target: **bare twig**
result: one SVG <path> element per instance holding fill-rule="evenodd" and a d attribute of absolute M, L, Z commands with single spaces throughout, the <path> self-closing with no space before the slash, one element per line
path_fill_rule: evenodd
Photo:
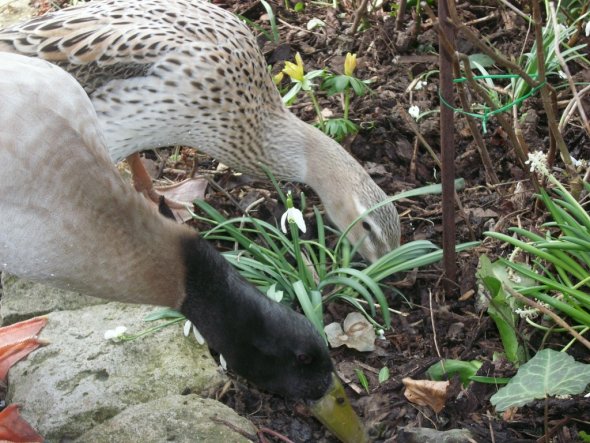
<path fill-rule="evenodd" d="M 573 100 L 576 104 L 580 116 L 583 122 L 587 134 L 590 134 L 590 126 L 579 95 L 572 76 L 566 62 L 561 53 L 560 46 L 560 30 L 557 21 L 555 8 L 553 3 L 549 2 L 552 27 L 555 34 L 554 42 L 555 54 L 560 63 L 561 69 L 565 73 L 573 98 Z"/>
<path fill-rule="evenodd" d="M 564 163 L 571 166 L 572 162 L 567 150 L 565 143 L 562 138 L 558 129 L 554 110 L 551 101 L 549 88 L 545 85 L 540 91 L 543 104 L 552 136 L 556 139 L 558 147 L 561 153 Z M 534 0 L 529 1 L 533 12 L 533 18 L 535 25 L 535 38 L 537 49 L 538 80 L 540 84 L 546 82 L 545 61 L 545 57 L 543 49 L 542 21 L 539 4 Z"/>
<path fill-rule="evenodd" d="M 505 116 L 498 112 L 495 116 L 510 140 L 520 161 L 523 168 L 527 159 L 528 146 L 524 145 L 521 145 L 521 141 L 517 136 L 511 123 Z M 482 99 L 491 110 L 496 111 L 498 108 L 485 89 L 482 88 L 474 79 L 473 73 L 471 70 L 468 58 L 465 54 L 457 54 L 463 63 L 463 67 L 467 81 L 471 89 L 476 92 L 478 96 Z"/>
<path fill-rule="evenodd" d="M 396 21 L 395 28 L 396 31 L 400 31 L 404 22 L 405 13 L 406 13 L 407 0 L 399 0 L 399 2 Z"/>
<path fill-rule="evenodd" d="M 360 22 L 366 13 L 367 10 L 368 0 L 362 0 L 362 1 L 358 9 L 356 10 L 351 31 L 351 35 L 355 35 Z"/>
<path fill-rule="evenodd" d="M 436 325 L 434 317 L 434 313 L 432 301 L 432 290 L 429 289 L 429 304 L 430 316 L 433 333 L 433 340 L 436 352 L 438 357 L 441 359 L 443 358 L 438 345 L 437 333 L 436 329 Z"/>
<path fill-rule="evenodd" d="M 499 0 L 502 4 L 510 9 L 526 21 L 530 22 L 531 20 L 530 16 L 524 13 L 518 9 L 518 8 L 511 4 L 506 0 Z"/>
<path fill-rule="evenodd" d="M 559 125 L 559 131 L 562 132 L 565 126 L 573 114 L 576 106 L 578 102 L 573 98 L 569 101 L 562 114 Z M 590 84 L 581 90 L 577 94 L 578 98 L 580 99 L 587 94 L 590 90 Z"/>
<path fill-rule="evenodd" d="M 413 119 L 402 106 L 398 106 L 396 109 L 417 138 L 419 144 L 423 146 L 431 156 L 439 169 L 442 169 L 442 165 L 440 160 L 434 150 L 420 132 L 418 127 Z M 456 191 L 454 195 L 456 205 L 459 210 L 459 213 L 463 219 L 470 233 L 471 239 L 475 242 L 476 237 L 460 199 Z"/>

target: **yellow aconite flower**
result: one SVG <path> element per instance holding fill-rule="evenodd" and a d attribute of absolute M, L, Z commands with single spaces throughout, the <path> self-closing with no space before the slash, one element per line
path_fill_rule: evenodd
<path fill-rule="evenodd" d="M 284 72 L 280 71 L 282 72 L 280 72 L 273 76 L 273 80 L 274 84 L 278 86 L 282 81 L 284 77 Z"/>
<path fill-rule="evenodd" d="M 302 58 L 298 52 L 295 56 L 296 63 L 285 61 L 285 67 L 282 72 L 286 74 L 292 79 L 301 82 L 304 80 L 304 68 Z"/>
<path fill-rule="evenodd" d="M 356 54 L 347 53 L 344 64 L 344 72 L 346 76 L 352 76 L 354 71 L 356 67 Z"/>

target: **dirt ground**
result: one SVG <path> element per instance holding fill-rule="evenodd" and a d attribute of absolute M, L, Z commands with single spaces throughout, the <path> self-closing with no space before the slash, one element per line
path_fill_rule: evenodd
<path fill-rule="evenodd" d="M 504 253 L 499 244 L 488 240 L 479 247 L 458 256 L 458 292 L 445 297 L 442 290 L 440 266 L 433 266 L 409 276 L 395 276 L 389 284 L 401 290 L 405 298 L 390 293 L 391 306 L 409 315 L 394 317 L 392 330 L 386 332 L 384 341 L 377 341 L 378 350 L 366 354 L 339 347 L 331 352 L 338 370 L 359 386 L 353 368 L 361 367 L 370 380 L 370 394 L 361 389 L 348 391 L 357 410 L 367 425 L 375 441 L 391 442 L 404 440 L 402 428 L 423 426 L 444 430 L 456 428 L 469 429 L 478 441 L 535 441 L 543 436 L 544 402 L 539 402 L 518 410 L 514 416 L 505 419 L 494 412 L 488 398 L 496 392 L 494 385 L 474 384 L 464 391 L 457 383 L 443 411 L 439 414 L 411 404 L 404 398 L 401 380 L 405 377 L 425 378 L 424 371 L 441 357 L 485 361 L 481 375 L 512 376 L 515 369 L 505 361 L 492 361 L 493 354 L 503 351 L 496 327 L 489 317 L 476 306 L 477 285 L 475 275 L 479 256 L 484 253 L 494 257 Z M 438 69 L 438 36 L 429 19 L 417 24 L 415 15 L 407 12 L 397 32 L 394 18 L 387 16 L 395 2 L 387 2 L 363 19 L 365 30 L 352 36 L 347 33 L 354 18 L 354 9 L 342 5 L 339 10 L 306 2 L 305 12 L 298 13 L 284 9 L 284 1 L 271 2 L 280 23 L 280 42 L 276 44 L 261 40 L 264 52 L 275 73 L 297 52 L 301 53 L 307 71 L 325 67 L 340 73 L 346 52 L 356 53 L 359 61 L 358 78 L 371 79 L 372 94 L 352 100 L 351 118 L 364 129 L 342 143 L 370 172 L 378 184 L 390 195 L 440 180 L 440 172 L 430 154 L 416 143 L 416 135 L 400 110 L 415 105 L 423 112 L 439 108 L 438 72 L 431 75 L 425 88 L 408 93 L 407 88 L 417 76 Z M 486 180 L 482 163 L 464 118 L 455 116 L 456 175 L 465 179 L 467 185 L 459 194 L 464 213 L 457 212 L 457 243 L 483 239 L 483 232 L 501 224 L 500 229 L 515 225 L 534 226 L 543 222 L 544 212 L 535 209 L 533 192 L 505 134 L 494 119 L 489 120 L 484 138 L 501 184 L 491 187 Z M 240 389 L 223 397 L 225 402 L 250 418 L 257 424 L 277 431 L 297 442 L 334 441 L 295 404 L 250 390 Z M 531 45 L 524 20 L 494 1 L 462 2 L 457 8 L 466 22 L 483 20 L 472 28 L 489 40 L 496 49 L 515 57 Z M 440 196 L 400 201 L 397 206 L 402 218 L 403 242 L 426 239 L 440 245 L 442 240 Z M 549 401 L 548 418 L 553 441 L 575 441 L 578 430 L 588 430 L 590 399 L 577 399 Z M 547 150 L 548 130 L 539 97 L 534 96 L 523 105 L 522 114 L 529 111 L 523 125 L 524 136 L 533 148 Z M 573 157 L 590 159 L 590 141 L 579 125 L 571 125 L 565 134 Z M 256 1 L 226 2 L 225 6 L 268 28 L 263 7 Z M 439 152 L 439 114 L 434 112 L 418 122 L 419 133 Z M 305 121 L 313 121 L 315 115 L 311 103 L 301 98 L 294 107 L 293 111 Z M 351 308 L 342 304 L 328 307 L 325 322 L 342 321 Z M 265 184 L 257 182 L 230 191 L 238 200 L 261 189 L 273 190 Z M 231 214 L 231 205 L 216 191 L 208 196 L 209 202 Z M 339 98 L 320 96 L 320 105 L 340 115 Z M 268 202 L 258 215 L 272 220 L 283 210 Z M 308 33 L 305 25 L 313 18 L 319 18 L 327 24 L 326 28 Z M 460 51 L 468 54 L 478 51 L 459 35 L 456 43 Z M 377 371 L 384 366 L 389 368 L 392 377 L 382 385 L 377 382 Z M 590 362 L 587 351 L 573 350 L 579 361 Z M 530 338 L 532 345 L 539 345 L 542 338 L 533 334 Z M 295 184 L 288 184 L 311 195 L 310 190 Z M 524 191 L 515 193 L 518 182 Z"/>
<path fill-rule="evenodd" d="M 537 441 L 544 433 L 544 409 L 547 405 L 549 427 L 554 442 L 574 442 L 580 429 L 590 433 L 590 399 L 580 397 L 540 402 L 521 408 L 508 418 L 496 414 L 488 399 L 496 390 L 496 386 L 475 383 L 463 390 L 456 381 L 443 411 L 437 414 L 428 408 L 412 405 L 403 397 L 403 377 L 426 378 L 423 371 L 442 358 L 484 361 L 480 374 L 507 378 L 516 372 L 507 362 L 492 357 L 503 350 L 494 322 L 476 307 L 478 289 L 475 276 L 479 256 L 484 253 L 492 257 L 505 254 L 499 243 L 487 240 L 480 247 L 458 255 L 458 288 L 454 294 L 443 294 L 440 266 L 431 266 L 406 276 L 396 276 L 387 282 L 390 307 L 403 311 L 407 316 L 394 316 L 392 326 L 374 352 L 362 353 L 343 348 L 331 350 L 338 371 L 352 381 L 348 393 L 376 443 L 402 441 L 402 428 L 427 427 L 443 430 L 458 428 L 470 430 L 477 441 Z M 377 9 L 361 18 L 362 31 L 352 35 L 348 32 L 356 13 L 349 1 L 339 1 L 340 9 L 308 1 L 303 12 L 287 11 L 284 0 L 269 1 L 279 21 L 280 41 L 274 44 L 261 37 L 259 41 L 274 74 L 282 70 L 284 60 L 293 60 L 295 53 L 300 51 L 307 71 L 325 67 L 341 73 L 346 52 L 358 54 L 357 77 L 371 80 L 372 94 L 352 99 L 350 117 L 362 130 L 341 142 L 365 167 L 388 195 L 440 181 L 440 171 L 430 154 L 416 142 L 416 134 L 400 109 L 408 110 L 413 104 L 431 113 L 417 123 L 418 132 L 439 152 L 438 40 L 436 32 L 424 14 L 419 22 L 414 12 L 408 10 L 396 31 L 396 19 L 389 14 L 398 2 L 384 1 Z M 504 132 L 493 118 L 487 123 L 487 132 L 482 134 L 501 184 L 492 186 L 487 182 L 479 155 L 464 118 L 455 116 L 456 175 L 465 179 L 465 188 L 458 193 L 463 210 L 456 213 L 457 243 L 483 239 L 482 233 L 496 225 L 505 231 L 510 225 L 537 226 L 544 220 L 544 212 L 535 206 L 532 188 Z M 262 393 L 237 382 L 219 394 L 220 399 L 259 426 L 275 432 L 265 434 L 266 441 L 336 442 L 305 410 L 302 405 Z M 471 28 L 506 55 L 515 57 L 531 44 L 525 22 L 509 9 L 494 0 L 461 3 L 457 7 L 464 21 L 474 23 Z M 255 215 L 274 223 L 283 211 L 270 184 L 227 172 L 215 175 L 214 180 L 225 192 L 210 187 L 206 200 L 229 216 L 241 213 L 228 196 L 239 202 L 251 201 L 258 196 L 268 196 Z M 440 196 L 401 200 L 396 206 L 402 217 L 403 243 L 423 238 L 440 245 L 442 237 Z M 524 136 L 533 148 L 547 150 L 548 131 L 539 96 L 532 96 L 519 112 L 530 111 L 523 123 Z M 215 170 L 216 162 L 192 150 L 183 148 L 180 162 L 161 166 L 162 174 L 175 181 L 185 178 L 196 156 L 199 170 Z M 245 17 L 270 30 L 264 6 L 257 0 L 234 1 L 213 1 Z M 578 124 L 571 124 L 564 135 L 571 153 L 577 158 L 590 159 L 590 140 Z M 292 108 L 300 118 L 311 123 L 315 116 L 311 102 L 301 97 Z M 327 306 L 325 322 L 342 321 L 351 308 L 345 304 Z M 338 116 L 341 111 L 338 97 L 319 96 L 320 106 Z M 308 208 L 321 203 L 309 188 L 289 182 L 285 186 L 308 195 Z M 416 77 L 432 71 L 424 88 L 407 93 L 407 88 Z M 360 388 L 353 368 L 361 367 L 369 379 L 370 394 Z M 457 46 L 462 53 L 478 52 L 469 41 L 458 35 Z M 306 25 L 313 17 L 322 20 L 327 26 L 308 32 Z M 590 363 L 590 357 L 582 348 L 570 350 L 579 361 Z M 392 377 L 379 385 L 377 372 L 386 365 Z M 531 345 L 540 345 L 543 337 L 529 330 Z M 39 2 L 40 13 L 57 3 Z M 395 295 L 392 288 L 397 287 L 405 297 Z M 305 215 L 312 225 L 311 210 Z M 580 43 L 589 43 L 583 35 Z"/>

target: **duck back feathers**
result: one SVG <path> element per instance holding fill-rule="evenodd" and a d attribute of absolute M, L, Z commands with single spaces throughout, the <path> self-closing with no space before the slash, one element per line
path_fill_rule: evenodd
<path fill-rule="evenodd" d="M 277 178 L 308 183 L 319 195 L 332 221 L 343 230 L 367 209 L 384 200 L 386 196 L 357 161 L 338 144 L 321 132 L 297 119 L 285 106 L 267 71 L 267 64 L 251 31 L 233 14 L 205 1 L 191 0 L 97 0 L 86 4 L 52 13 L 0 31 L 0 51 L 16 52 L 47 59 L 62 66 L 73 74 L 91 96 L 112 160 L 118 161 L 140 150 L 173 145 L 183 145 L 198 148 L 238 171 L 265 177 L 261 164 L 266 164 Z M 349 237 L 365 257 L 372 261 L 398 246 L 400 241 L 400 221 L 394 205 L 389 203 L 366 218 L 368 230 L 359 225 L 350 231 Z"/>

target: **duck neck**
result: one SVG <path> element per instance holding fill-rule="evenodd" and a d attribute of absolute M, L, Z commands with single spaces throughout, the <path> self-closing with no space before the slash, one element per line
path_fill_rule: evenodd
<path fill-rule="evenodd" d="M 80 288 L 85 292 L 100 297 L 124 302 L 159 305 L 178 308 L 184 296 L 183 278 L 184 274 L 181 249 L 182 240 L 188 236 L 195 235 L 187 228 L 154 213 L 156 208 L 149 207 L 142 195 L 131 195 L 136 204 L 130 201 L 129 210 L 125 215 L 104 213 L 100 215 L 102 220 L 97 222 L 95 238 L 87 242 L 89 248 L 97 250 L 89 251 L 88 256 L 93 257 L 92 263 L 96 277 L 89 288 Z M 116 226 L 108 222 L 114 218 L 117 220 Z"/>
<path fill-rule="evenodd" d="M 290 113 L 285 125 L 287 132 L 279 138 L 281 146 L 276 150 L 296 154 L 290 157 L 286 162 L 293 173 L 280 178 L 302 182 L 310 186 L 317 194 L 333 222 L 341 229 L 345 229 L 354 218 L 364 211 L 363 205 L 374 202 L 360 202 L 360 195 L 375 194 L 378 199 L 383 193 L 373 181 L 364 169 L 343 147 L 316 128 L 300 120 Z"/>

